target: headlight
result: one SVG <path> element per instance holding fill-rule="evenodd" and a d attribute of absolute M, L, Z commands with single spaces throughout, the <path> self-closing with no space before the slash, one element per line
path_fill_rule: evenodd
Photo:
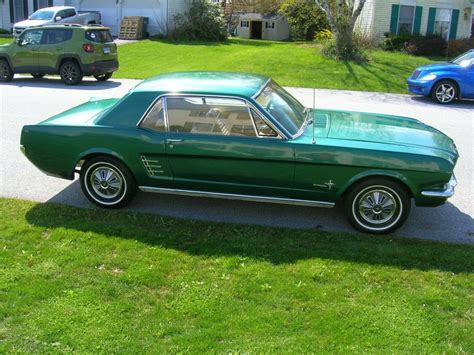
<path fill-rule="evenodd" d="M 430 81 L 436 79 L 436 75 L 434 74 L 429 74 L 427 75 L 426 75 L 419 79 L 419 80 L 424 81 Z"/>

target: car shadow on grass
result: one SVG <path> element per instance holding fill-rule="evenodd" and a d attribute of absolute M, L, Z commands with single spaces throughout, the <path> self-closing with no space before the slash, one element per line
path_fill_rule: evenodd
<path fill-rule="evenodd" d="M 315 258 L 329 259 L 394 267 L 402 269 L 441 270 L 455 273 L 474 272 L 473 246 L 468 246 L 400 238 L 393 236 L 377 236 L 337 232 L 329 233 L 324 231 L 324 217 L 340 219 L 340 209 L 329 210 L 300 207 L 162 195 L 140 194 L 127 211 L 112 211 L 94 208 L 81 209 L 56 203 L 37 204 L 26 212 L 26 218 L 30 224 L 47 228 L 63 228 L 86 232 L 92 232 L 114 238 L 130 239 L 153 246 L 172 249 L 195 256 L 204 257 L 232 256 L 266 261 L 275 264 L 288 264 Z M 282 221 L 294 218 L 298 222 L 310 218 L 316 224 L 311 228 L 282 228 Z M 76 183 L 67 188 L 79 201 L 85 198 L 77 194 L 79 189 Z M 63 197 L 61 193 L 49 202 L 69 202 L 72 196 Z M 466 215 L 465 222 L 472 219 Z M 454 205 L 445 205 L 452 210 Z"/>
<path fill-rule="evenodd" d="M 14 78 L 13 81 L 6 83 L 2 83 L 1 86 L 33 87 L 37 88 L 46 89 L 58 89 L 81 90 L 94 91 L 98 90 L 111 89 L 116 88 L 122 85 L 121 82 L 112 80 L 104 82 L 100 82 L 93 79 L 85 79 L 80 85 L 71 86 L 64 84 L 59 77 L 53 77 L 46 77 L 41 79 L 37 79 L 26 77 L 22 77 Z"/>

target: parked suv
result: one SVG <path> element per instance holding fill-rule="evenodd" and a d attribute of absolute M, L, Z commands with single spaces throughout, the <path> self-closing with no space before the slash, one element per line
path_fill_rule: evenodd
<path fill-rule="evenodd" d="M 12 80 L 15 73 L 30 73 L 35 78 L 41 78 L 47 74 L 59 74 L 63 82 L 68 85 L 76 85 L 80 83 L 84 76 L 93 76 L 100 81 L 105 81 L 112 77 L 113 72 L 117 70 L 119 66 L 116 46 L 108 28 L 98 25 L 90 25 L 86 26 L 66 24 L 62 25 L 53 25 L 39 26 L 26 29 L 13 43 L 0 46 L 0 82 L 7 82 Z"/>

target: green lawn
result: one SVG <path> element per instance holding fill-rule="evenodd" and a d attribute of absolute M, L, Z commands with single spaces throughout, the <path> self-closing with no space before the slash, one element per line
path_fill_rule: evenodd
<path fill-rule="evenodd" d="M 139 352 L 234 352 L 361 352 L 474 353 L 474 248 L 384 237 L 328 234 L 312 230 L 293 230 L 181 220 L 159 216 L 97 210 L 85 210 L 57 205 L 0 199 L 0 352 L 61 352 L 65 351 L 134 353 Z"/>
<path fill-rule="evenodd" d="M 319 48 L 311 43 L 277 42 L 235 39 L 231 39 L 223 44 L 208 43 L 190 43 L 147 40 L 119 47 L 121 68 L 115 77 L 143 79 L 160 73 L 173 71 L 204 70 L 231 71 L 256 73 L 270 76 L 283 85 L 292 86 L 350 90 L 357 90 L 402 93 L 407 93 L 405 81 L 416 67 L 433 61 L 427 58 L 410 56 L 402 53 L 392 53 L 376 50 L 369 52 L 372 59 L 368 64 L 360 65 L 349 62 L 339 62 L 324 58 L 319 52 Z"/>

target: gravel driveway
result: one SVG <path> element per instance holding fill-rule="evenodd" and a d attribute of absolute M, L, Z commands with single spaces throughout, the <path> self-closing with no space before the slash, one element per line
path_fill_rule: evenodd
<path fill-rule="evenodd" d="M 89 81 L 78 87 L 65 87 L 58 79 L 46 79 L 38 80 L 22 77 L 10 83 L 0 85 L 0 196 L 46 202 L 56 202 L 82 207 L 92 207 L 81 192 L 77 180 L 73 182 L 47 177 L 26 160 L 19 150 L 20 131 L 23 125 L 36 123 L 93 97 L 121 96 L 138 82 L 131 80 L 115 80 L 104 83 Z M 459 183 L 455 197 L 442 207 L 434 208 L 414 208 L 405 226 L 397 232 L 398 236 L 474 244 L 473 170 L 474 158 L 473 134 L 474 128 L 474 101 L 463 101 L 447 107 L 438 106 L 423 98 L 415 98 L 405 95 L 324 90 L 316 90 L 316 107 L 394 114 L 416 118 L 443 131 L 455 140 L 461 156 L 455 171 Z M 156 213 L 183 218 L 191 218 L 216 221 L 257 224 L 295 228 L 311 228 L 329 231 L 353 231 L 344 218 L 340 208 L 322 209 L 209 199 L 139 193 L 128 210 Z M 291 92 L 308 107 L 313 105 L 313 89 L 289 88 Z"/>

